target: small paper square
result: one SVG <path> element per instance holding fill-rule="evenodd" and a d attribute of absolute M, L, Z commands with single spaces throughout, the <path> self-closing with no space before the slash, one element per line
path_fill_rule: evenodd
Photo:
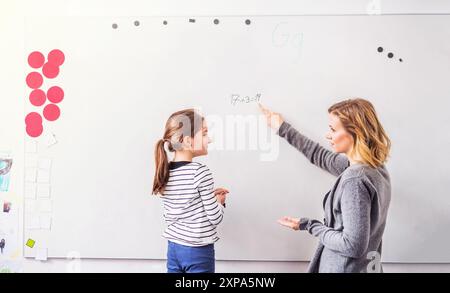
<path fill-rule="evenodd" d="M 52 210 L 52 201 L 50 200 L 40 200 L 39 203 L 39 211 L 42 212 L 51 212 Z"/>
<path fill-rule="evenodd" d="M 40 225 L 41 229 L 50 230 L 51 230 L 52 216 L 48 214 L 49 215 L 41 215 L 40 218 Z"/>
<path fill-rule="evenodd" d="M 35 259 L 41 261 L 47 261 L 48 252 L 47 248 L 39 248 L 36 250 L 36 254 Z"/>
<path fill-rule="evenodd" d="M 37 169 L 35 168 L 27 168 L 25 174 L 25 181 L 28 182 L 36 182 L 37 176 Z"/>
<path fill-rule="evenodd" d="M 32 213 L 36 212 L 36 200 L 32 199 L 26 199 L 25 202 L 25 213 Z"/>
<path fill-rule="evenodd" d="M 38 168 L 41 169 L 48 171 L 51 169 L 52 160 L 49 158 L 40 158 L 38 162 Z"/>
<path fill-rule="evenodd" d="M 39 169 L 37 173 L 37 182 L 40 183 L 49 183 L 50 181 L 50 172 L 46 170 L 40 169 Z"/>
<path fill-rule="evenodd" d="M 37 215 L 33 214 L 29 214 L 27 215 L 26 216 L 26 228 L 29 230 L 34 230 L 39 229 L 41 228 L 40 221 L 40 217 Z"/>
<path fill-rule="evenodd" d="M 28 239 L 26 243 L 26 247 L 27 245 L 28 247 L 33 248 L 36 242 L 34 242 L 36 241 L 32 239 Z"/>
<path fill-rule="evenodd" d="M 34 154 L 27 154 L 25 158 L 25 167 L 33 168 L 37 168 L 38 166 L 38 156 Z"/>
<path fill-rule="evenodd" d="M 37 151 L 37 142 L 35 141 L 30 140 L 26 140 L 25 143 L 25 152 L 28 153 L 36 153 Z"/>
<path fill-rule="evenodd" d="M 36 197 L 36 184 L 34 183 L 26 183 L 24 189 L 24 197 L 27 199 L 35 199 Z"/>
<path fill-rule="evenodd" d="M 50 198 L 50 184 L 38 184 L 37 187 L 37 192 L 36 192 L 38 197 L 41 198 Z"/>
<path fill-rule="evenodd" d="M 46 135 L 46 139 L 47 147 L 49 147 L 56 144 L 57 142 L 56 136 L 52 133 L 49 133 Z"/>

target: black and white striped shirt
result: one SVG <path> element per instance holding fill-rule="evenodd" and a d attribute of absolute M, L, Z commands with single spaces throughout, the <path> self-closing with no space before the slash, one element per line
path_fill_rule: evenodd
<path fill-rule="evenodd" d="M 214 193 L 214 181 L 211 173 L 207 166 L 196 162 L 171 162 L 169 179 L 162 196 L 164 208 L 164 217 L 167 227 L 163 234 L 164 237 L 173 242 L 188 246 L 202 246 L 214 243 L 220 238 L 217 235 L 216 227 L 222 222 L 224 210 L 223 206 L 219 204 Z"/>

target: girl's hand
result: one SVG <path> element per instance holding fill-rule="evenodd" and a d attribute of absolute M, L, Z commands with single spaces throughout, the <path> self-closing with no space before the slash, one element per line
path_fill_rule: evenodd
<path fill-rule="evenodd" d="M 283 116 L 282 118 L 281 114 L 273 112 L 263 106 L 260 103 L 258 104 L 261 111 L 265 116 L 269 127 L 270 127 L 276 131 L 277 131 L 284 121 Z"/>
<path fill-rule="evenodd" d="M 214 193 L 216 197 L 218 202 L 223 205 L 225 205 L 226 197 L 226 195 L 230 192 L 227 189 L 223 188 L 218 188 L 214 190 Z"/>
<path fill-rule="evenodd" d="M 280 224 L 287 227 L 292 229 L 295 230 L 299 230 L 300 220 L 301 219 L 289 217 L 284 217 L 278 220 L 279 225 Z"/>

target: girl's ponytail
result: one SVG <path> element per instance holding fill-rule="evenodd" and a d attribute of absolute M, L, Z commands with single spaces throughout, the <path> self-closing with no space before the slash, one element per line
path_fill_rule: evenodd
<path fill-rule="evenodd" d="M 193 137 L 202 127 L 203 117 L 193 109 L 186 109 L 174 113 L 171 115 L 166 123 L 163 139 L 158 140 L 155 147 L 155 171 L 152 194 L 163 194 L 165 187 L 169 180 L 169 163 L 167 153 L 165 149 L 165 143 L 168 142 L 168 151 L 173 152 L 180 149 L 184 137 L 187 136 Z"/>
<path fill-rule="evenodd" d="M 157 194 L 162 194 L 167 183 L 169 179 L 169 166 L 168 157 L 166 151 L 164 147 L 166 140 L 161 139 L 156 143 L 155 150 L 155 171 L 152 194 L 156 195 Z"/>

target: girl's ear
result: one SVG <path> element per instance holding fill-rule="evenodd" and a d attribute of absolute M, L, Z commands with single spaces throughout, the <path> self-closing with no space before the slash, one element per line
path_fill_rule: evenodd
<path fill-rule="evenodd" d="M 187 150 L 193 149 L 192 148 L 192 137 L 188 136 L 184 136 L 183 139 L 183 148 Z"/>

